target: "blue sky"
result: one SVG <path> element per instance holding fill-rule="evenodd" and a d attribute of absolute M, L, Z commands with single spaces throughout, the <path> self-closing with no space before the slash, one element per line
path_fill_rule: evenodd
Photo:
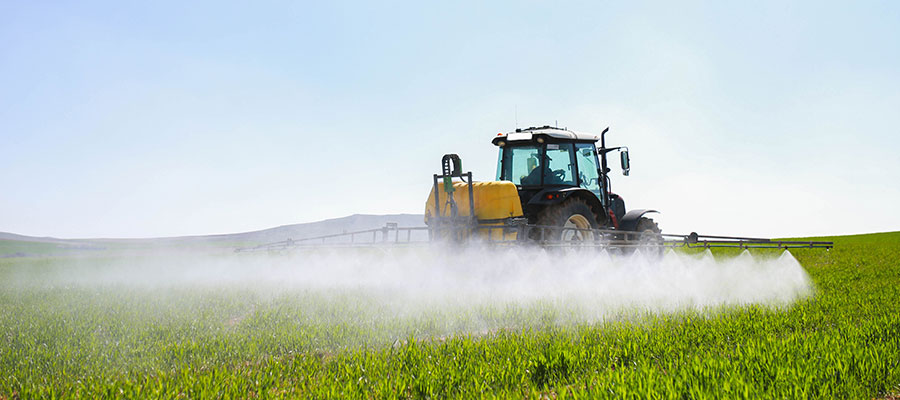
<path fill-rule="evenodd" d="M 613 190 L 624 196 L 628 208 L 656 208 L 663 231 L 776 236 L 854 233 L 900 229 L 900 156 L 900 4 L 893 2 L 756 2 L 744 5 L 731 2 L 525 2 L 381 2 L 255 2 L 251 5 L 216 2 L 155 2 L 151 5 L 114 2 L 0 2 L 0 231 L 63 237 L 139 237 L 236 232 L 360 213 L 422 213 L 431 178 L 443 153 L 459 153 L 478 180 L 493 179 L 497 150 L 489 141 L 499 131 L 550 123 L 592 133 L 610 126 L 609 142 L 631 148 L 632 176 L 613 176 Z"/>

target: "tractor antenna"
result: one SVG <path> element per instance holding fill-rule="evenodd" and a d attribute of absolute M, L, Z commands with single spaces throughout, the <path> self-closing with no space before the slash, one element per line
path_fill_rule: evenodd
<path fill-rule="evenodd" d="M 515 126 L 517 130 L 519 126 L 518 127 L 517 110 L 517 105 L 515 105 Z"/>

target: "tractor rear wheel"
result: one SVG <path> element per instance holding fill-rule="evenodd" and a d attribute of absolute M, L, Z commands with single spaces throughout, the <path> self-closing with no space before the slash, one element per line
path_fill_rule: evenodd
<path fill-rule="evenodd" d="M 558 204 L 547 207 L 538 215 L 537 224 L 555 228 L 543 229 L 543 236 L 540 231 L 536 232 L 537 240 L 544 240 L 576 243 L 581 242 L 591 242 L 595 240 L 594 233 L 589 230 L 598 228 L 597 218 L 590 206 L 583 200 L 576 198 L 570 198 Z"/>

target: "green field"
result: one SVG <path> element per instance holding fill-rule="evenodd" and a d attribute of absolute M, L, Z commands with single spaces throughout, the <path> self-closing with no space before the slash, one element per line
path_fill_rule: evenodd
<path fill-rule="evenodd" d="M 253 290 L 236 285 L 178 286 L 123 286 L 114 281 L 90 285 L 61 283 L 56 277 L 69 272 L 73 282 L 94 268 L 108 267 L 113 261 L 99 254 L 80 257 L 25 257 L 0 259 L 0 399 L 67 398 L 474 398 L 489 397 L 542 398 L 890 398 L 900 391 L 900 232 L 830 238 L 836 243 L 833 250 L 799 250 L 792 252 L 812 279 L 815 293 L 786 306 L 734 306 L 666 313 L 636 311 L 590 323 L 561 323 L 560 308 L 541 303 L 396 315 L 365 295 L 339 289 L 327 293 Z"/>

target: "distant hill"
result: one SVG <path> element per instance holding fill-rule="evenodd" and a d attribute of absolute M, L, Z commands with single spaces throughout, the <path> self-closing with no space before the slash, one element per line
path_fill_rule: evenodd
<path fill-rule="evenodd" d="M 232 234 L 192 237 L 192 239 L 209 240 L 221 240 L 245 242 L 270 242 L 288 239 L 298 239 L 356 231 L 372 229 L 384 227 L 388 223 L 396 223 L 402 227 L 418 227 L 425 226 L 423 215 L 419 214 L 366 215 L 362 214 L 355 214 L 350 216 L 309 223 L 286 225 L 259 231 Z"/>
<path fill-rule="evenodd" d="M 27 242 L 44 243 L 64 243 L 71 242 L 71 240 L 64 239 L 60 239 L 49 237 L 35 237 L 4 232 L 0 232 L 0 240 L 23 241 Z"/>
<path fill-rule="evenodd" d="M 122 248 L 152 246 L 197 246 L 210 245 L 214 246 L 249 245 L 273 242 L 289 239 L 300 239 L 383 227 L 388 223 L 396 223 L 402 227 L 425 227 L 422 214 L 367 215 L 355 214 L 350 216 L 314 222 L 287 225 L 256 231 L 229 234 L 133 239 L 99 238 L 89 239 L 61 239 L 49 237 L 36 237 L 0 232 L 0 257 L 23 256 L 83 250 L 100 250 L 108 248 Z M 38 247 L 36 243 L 45 244 Z"/>

